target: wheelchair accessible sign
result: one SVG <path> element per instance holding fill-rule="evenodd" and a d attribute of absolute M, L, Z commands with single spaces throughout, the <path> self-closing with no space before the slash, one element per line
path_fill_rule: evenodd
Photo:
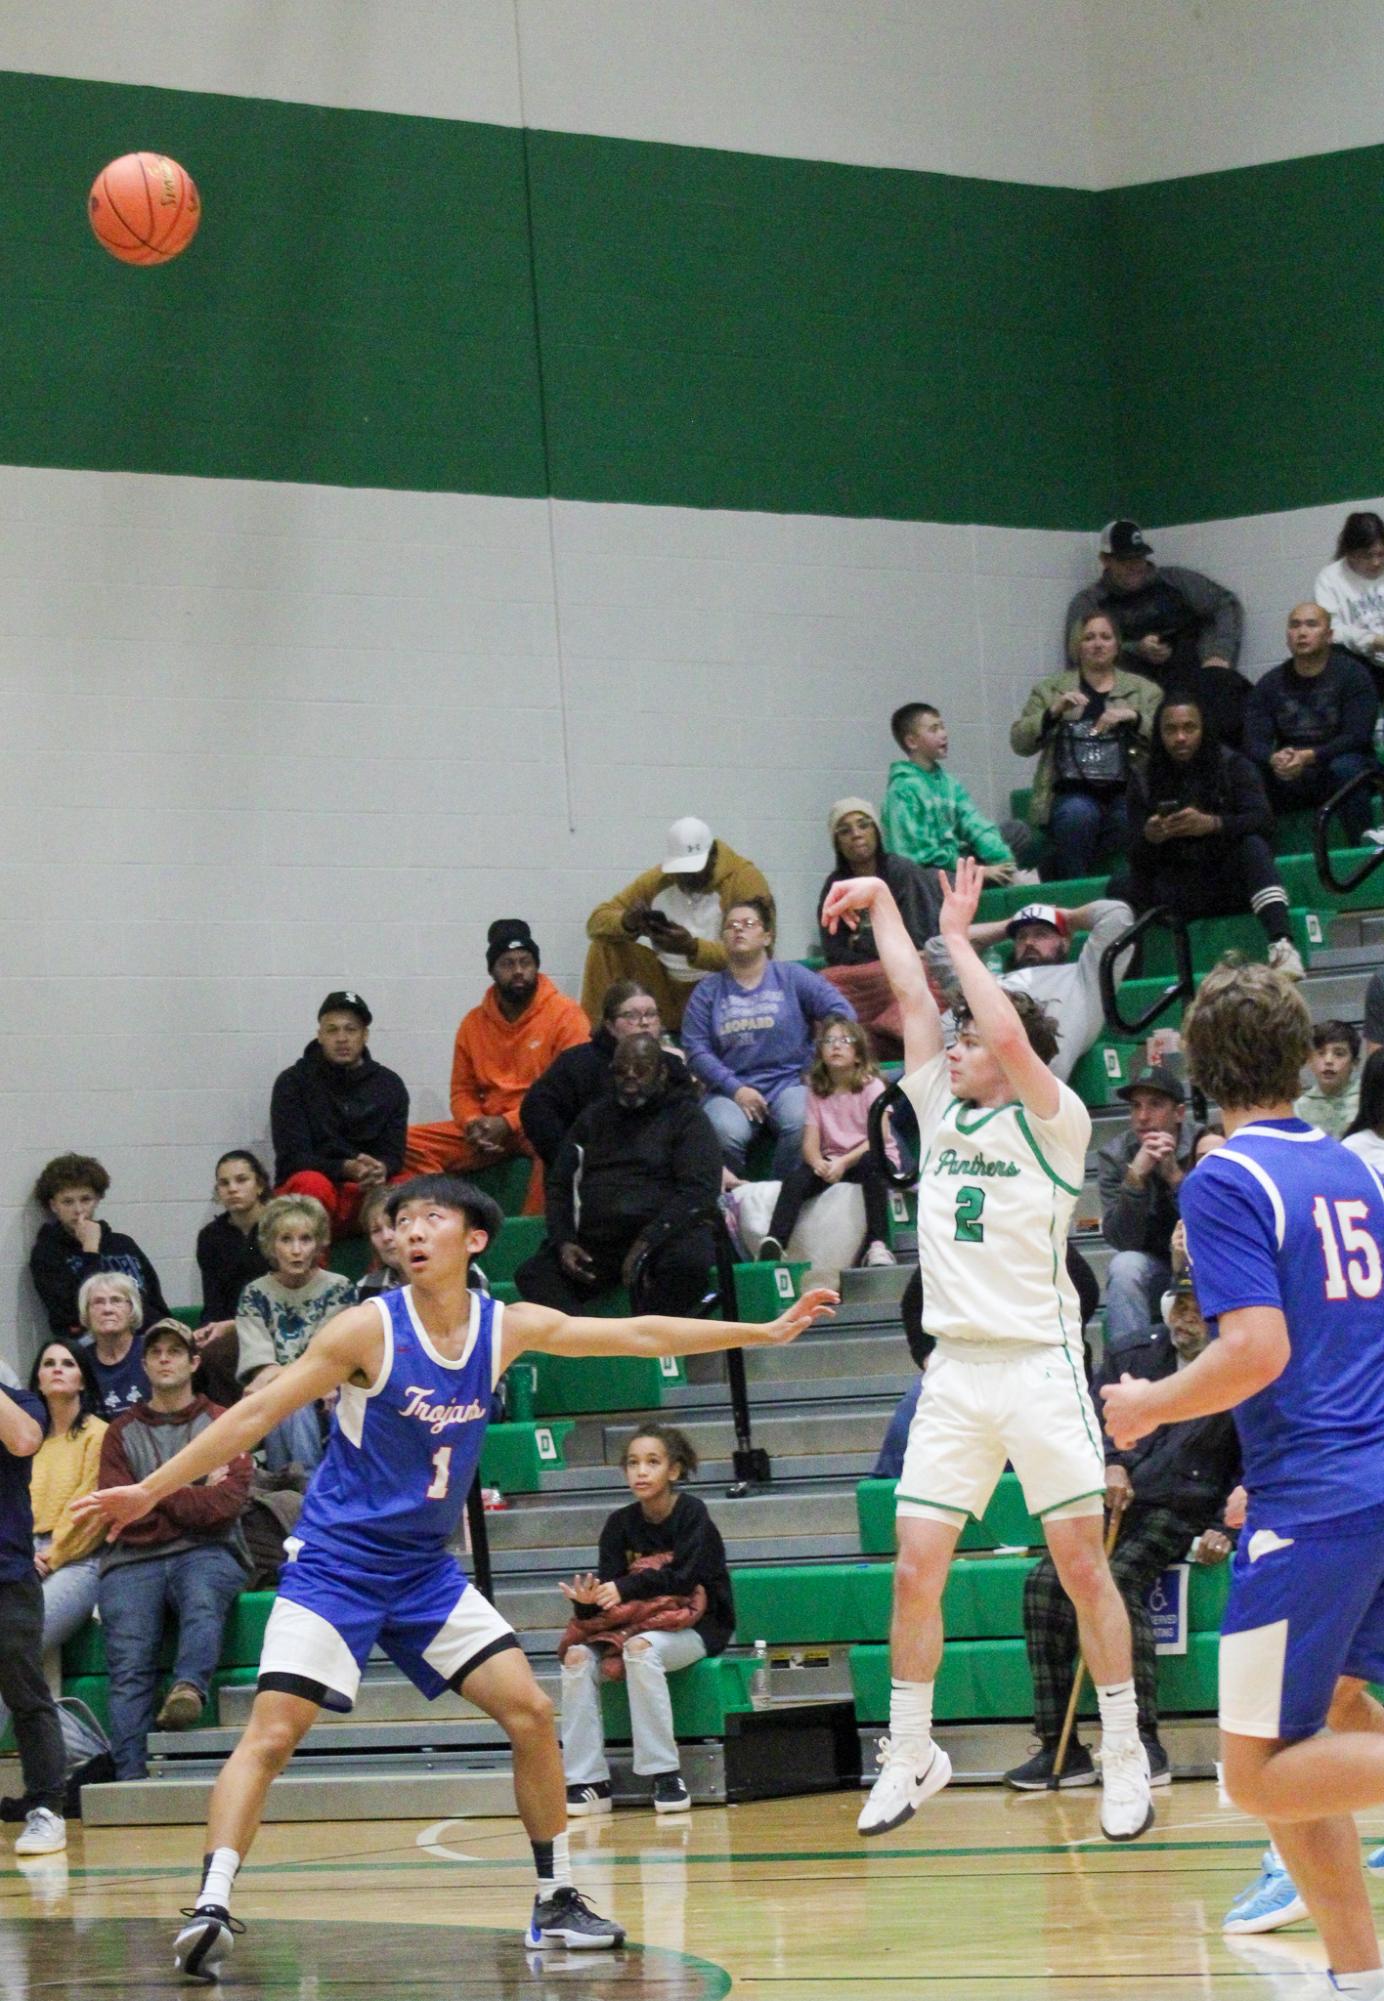
<path fill-rule="evenodd" d="M 1148 1587 L 1144 1600 L 1153 1628 L 1156 1653 L 1160 1655 L 1185 1655 L 1187 1651 L 1189 1563 L 1178 1563 L 1163 1571 Z"/>

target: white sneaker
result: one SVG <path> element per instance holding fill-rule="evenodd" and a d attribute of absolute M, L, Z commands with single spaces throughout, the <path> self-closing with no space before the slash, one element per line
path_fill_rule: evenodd
<path fill-rule="evenodd" d="M 865 1837 L 883 1834 L 905 1823 L 925 1800 L 944 1788 L 953 1774 L 948 1755 L 935 1742 L 931 1746 L 931 1758 L 920 1773 L 917 1769 L 916 1754 L 902 1746 L 896 1747 L 887 1736 L 879 1740 L 879 1774 L 858 1818 L 857 1831 Z"/>
<path fill-rule="evenodd" d="M 1102 1792 L 1101 1825 L 1103 1834 L 1111 1841 L 1129 1841 L 1141 1836 L 1154 1821 L 1147 1752 L 1136 1733 L 1122 1739 L 1104 1738 L 1102 1749 Z"/>
<path fill-rule="evenodd" d="M 1361 843 L 1378 847 L 1384 847 L 1384 825 L 1364 829 Z"/>
<path fill-rule="evenodd" d="M 897 1266 L 897 1259 L 891 1248 L 881 1240 L 874 1240 L 869 1244 L 862 1261 L 863 1266 L 868 1268 Z"/>
<path fill-rule="evenodd" d="M 41 1856 L 61 1852 L 68 1846 L 65 1819 L 43 1806 L 28 1811 L 24 1828 L 14 1843 L 14 1851 L 17 1856 Z"/>
<path fill-rule="evenodd" d="M 1270 968 L 1281 973 L 1294 982 L 1304 979 L 1306 969 L 1297 949 L 1290 939 L 1278 939 L 1269 947 L 1268 962 Z"/>

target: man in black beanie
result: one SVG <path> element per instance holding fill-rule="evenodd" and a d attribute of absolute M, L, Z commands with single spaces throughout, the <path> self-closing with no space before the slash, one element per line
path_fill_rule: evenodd
<path fill-rule="evenodd" d="M 526 1090 L 562 1051 L 588 1041 L 591 1030 L 585 1013 L 540 971 L 540 949 L 525 919 L 503 917 L 488 926 L 486 960 L 493 984 L 480 1004 L 462 1018 L 455 1038 L 450 1092 L 451 1120 L 409 1127 L 404 1168 L 413 1173 L 473 1172 L 519 1153 L 532 1154 L 520 1124 L 520 1108 Z M 541 1174 L 536 1171 L 525 1212 L 541 1211 Z"/>

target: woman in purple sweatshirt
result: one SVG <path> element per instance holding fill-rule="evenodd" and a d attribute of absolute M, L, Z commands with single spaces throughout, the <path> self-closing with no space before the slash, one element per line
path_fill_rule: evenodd
<path fill-rule="evenodd" d="M 781 1179 L 799 1165 L 806 1106 L 805 1072 L 812 1060 L 815 1027 L 830 1016 L 855 1020 L 855 1010 L 824 978 L 795 963 L 771 958 L 774 935 L 772 907 L 762 898 L 731 905 L 725 915 L 722 932 L 729 962 L 725 972 L 706 976 L 692 990 L 682 1024 L 683 1043 L 691 1071 L 709 1090 L 704 1109 L 717 1134 L 727 1166 L 739 1176 L 754 1132 L 762 1126 L 776 1136 L 773 1173 Z"/>

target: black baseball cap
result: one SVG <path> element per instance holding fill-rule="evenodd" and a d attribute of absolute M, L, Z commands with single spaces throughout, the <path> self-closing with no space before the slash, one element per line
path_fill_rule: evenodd
<path fill-rule="evenodd" d="M 1150 556 L 1154 553 L 1139 524 L 1128 518 L 1118 518 L 1106 524 L 1102 531 L 1099 548 L 1099 554 L 1120 558 L 1135 556 Z"/>
<path fill-rule="evenodd" d="M 359 994 L 349 990 L 335 990 L 326 996 L 318 1010 L 318 1020 L 330 1012 L 353 1012 L 367 1028 L 372 1022 L 372 1012 Z"/>
<path fill-rule="evenodd" d="M 1138 1090 L 1146 1090 L 1161 1093 L 1180 1105 L 1186 1102 L 1186 1094 L 1183 1081 L 1169 1065 L 1158 1064 L 1147 1067 L 1116 1092 L 1117 1097 L 1128 1102 Z"/>

